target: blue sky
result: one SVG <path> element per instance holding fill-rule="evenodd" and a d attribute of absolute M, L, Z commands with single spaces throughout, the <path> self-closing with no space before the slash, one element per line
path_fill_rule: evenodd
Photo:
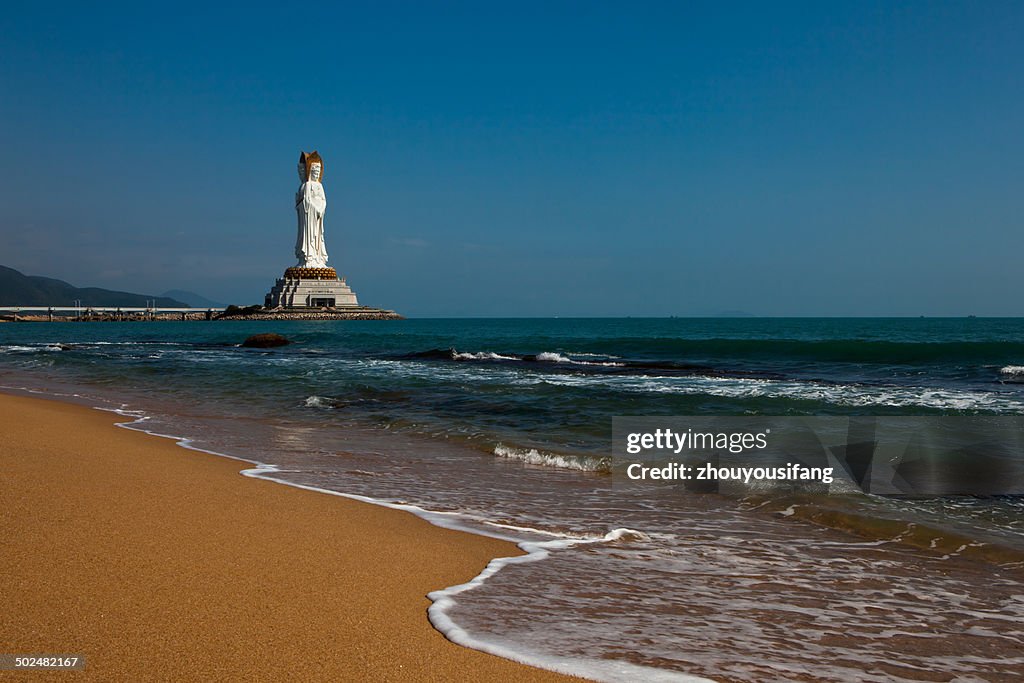
<path fill-rule="evenodd" d="M 0 14 L 0 264 L 74 283 L 152 293 L 179 288 L 235 303 L 258 302 L 284 268 L 293 264 L 295 165 L 299 151 L 317 149 L 325 159 L 326 237 L 332 265 L 346 275 L 363 302 L 415 315 L 683 315 L 736 309 L 766 315 L 1024 315 L 1024 6 L 1020 3 L 398 3 L 275 5 L 105 5 L 19 3 Z"/>

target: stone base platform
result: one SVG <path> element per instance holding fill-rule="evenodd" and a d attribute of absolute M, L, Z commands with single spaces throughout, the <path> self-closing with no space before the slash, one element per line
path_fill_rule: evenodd
<path fill-rule="evenodd" d="M 401 320 L 405 317 L 394 311 L 361 306 L 330 309 L 294 308 L 289 309 L 283 308 L 271 310 L 261 310 L 221 319 L 226 320 L 259 321 L 272 320 L 276 321 L 295 320 Z"/>
<path fill-rule="evenodd" d="M 265 298 L 265 309 L 315 309 L 330 308 L 339 309 L 359 307 L 356 295 L 346 283 L 344 278 L 339 278 L 334 268 L 302 268 L 295 267 L 286 269 L 284 278 L 277 279 L 274 286 Z"/>

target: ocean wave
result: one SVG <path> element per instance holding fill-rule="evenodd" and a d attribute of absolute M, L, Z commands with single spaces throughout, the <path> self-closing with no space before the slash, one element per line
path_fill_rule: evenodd
<path fill-rule="evenodd" d="M 631 360 L 612 355 L 578 354 L 567 352 L 546 351 L 535 354 L 498 353 L 489 351 L 475 352 L 461 352 L 453 349 L 434 349 L 395 356 L 378 360 L 382 362 L 421 361 L 457 361 L 468 364 L 478 363 L 491 374 L 495 369 L 495 361 L 501 361 L 501 366 L 540 369 L 547 373 L 559 373 L 661 377 L 668 376 L 746 377 L 764 379 L 781 379 L 785 377 L 775 372 L 738 369 L 718 369 L 707 365 L 671 360 Z M 580 360 L 576 356 L 596 359 L 601 358 L 606 360 Z"/>
<path fill-rule="evenodd" d="M 604 351 L 629 357 L 635 353 L 646 356 L 653 354 L 662 357 L 792 361 L 882 364 L 886 365 L 954 362 L 959 363 L 997 363 L 1024 356 L 1024 342 L 1007 340 L 965 341 L 904 341 L 859 339 L 855 338 L 839 339 L 736 338 L 620 337 L 588 341 L 591 351 Z"/>
<path fill-rule="evenodd" d="M 581 542 L 590 543 L 623 541 L 630 542 L 648 542 L 652 540 L 652 536 L 643 532 L 627 528 L 617 528 L 605 533 L 581 533 L 577 531 L 562 529 L 556 530 L 525 526 L 466 515 L 487 526 L 534 535 L 548 536 L 557 539 L 559 543 L 565 543 L 567 547 Z"/>
<path fill-rule="evenodd" d="M 468 352 L 451 349 L 435 349 L 403 355 L 401 359 L 414 360 L 490 361 L 514 361 L 526 363 L 538 362 L 545 363 L 555 363 L 601 367 L 625 367 L 626 363 L 610 361 L 579 360 L 572 356 L 594 358 L 609 358 L 598 354 L 564 354 L 557 352 L 543 352 L 536 354 L 501 353 L 490 351 L 478 351 Z"/>
<path fill-rule="evenodd" d="M 846 339 L 822 340 L 710 338 L 702 339 L 662 338 L 623 338 L 590 340 L 587 351 L 546 350 L 535 354 L 503 351 L 458 351 L 454 349 L 435 349 L 403 355 L 402 359 L 431 360 L 512 360 L 570 365 L 592 362 L 598 365 L 620 361 L 630 368 L 689 370 L 713 370 L 697 364 L 731 365 L 735 358 L 746 364 L 800 362 L 847 363 L 890 366 L 952 363 L 971 366 L 988 364 L 1005 365 L 1012 359 L 1024 356 L 1024 341 L 957 341 L 923 342 Z"/>
<path fill-rule="evenodd" d="M 729 376 L 695 372 L 677 373 L 634 371 L 630 368 L 590 373 L 520 372 L 508 364 L 503 368 L 480 368 L 475 371 L 460 367 L 431 368 L 390 360 L 371 360 L 368 365 L 401 377 L 415 377 L 433 381 L 466 382 L 483 381 L 520 386 L 563 386 L 583 391 L 594 390 L 643 394 L 670 394 L 694 396 L 712 396 L 730 399 L 772 399 L 813 402 L 849 407 L 919 408 L 960 411 L 983 411 L 999 413 L 1024 413 L 1024 398 L 1008 392 L 903 385 L 842 383 L 757 376 Z"/>
<path fill-rule="evenodd" d="M 557 352 L 541 352 L 534 357 L 537 362 L 546 362 L 565 363 L 569 364 L 608 367 L 625 367 L 626 363 L 607 361 L 589 361 L 577 360 Z"/>
<path fill-rule="evenodd" d="M 328 409 L 336 407 L 334 400 L 329 398 L 315 395 L 311 395 L 304 400 L 304 407 Z"/>
<path fill-rule="evenodd" d="M 611 463 L 609 458 L 588 456 L 559 454 L 541 451 L 533 448 L 519 448 L 506 446 L 499 443 L 493 450 L 494 456 L 520 461 L 526 464 L 572 470 L 605 473 L 610 471 Z"/>
<path fill-rule="evenodd" d="M 222 346 L 223 344 L 202 343 L 188 342 L 180 342 L 161 340 L 129 340 L 127 341 L 98 341 L 80 342 L 84 346 L 127 346 L 150 345 L 173 346 Z"/>
<path fill-rule="evenodd" d="M 942 561 L 961 556 L 1005 566 L 1013 565 L 1024 562 L 1024 551 L 1001 542 L 984 542 L 955 529 L 924 522 L 909 522 L 903 518 L 894 518 L 882 515 L 869 515 L 858 509 L 844 509 L 836 505 L 835 499 L 821 499 L 799 503 L 791 503 L 783 509 L 778 509 L 790 501 L 777 499 L 768 501 L 767 507 L 774 510 L 779 516 L 791 518 L 856 535 L 870 542 L 881 543 L 897 543 L 936 552 Z"/>
<path fill-rule="evenodd" d="M 499 354 L 492 352 L 458 352 L 452 349 L 452 356 L 453 360 L 520 360 L 520 358 L 515 356 Z"/>
<path fill-rule="evenodd" d="M 1024 377 L 1024 366 L 1018 365 L 1009 365 L 1000 369 L 1000 374 L 1007 375 L 1013 377 Z"/>
<path fill-rule="evenodd" d="M 649 535 L 637 530 L 626 528 L 618 528 L 609 532 L 602 537 L 602 540 L 606 542 L 620 541 L 639 542 L 648 542 L 652 539 Z"/>
<path fill-rule="evenodd" d="M 67 345 L 61 344 L 42 344 L 33 346 L 15 345 L 6 345 L 0 346 L 0 353 L 34 353 L 57 352 L 63 351 L 71 348 Z"/>
<path fill-rule="evenodd" d="M 815 401 L 844 406 L 863 407 L 879 406 L 900 408 L 919 407 L 943 410 L 979 410 L 1001 412 L 1024 412 L 1024 400 L 1014 397 L 991 392 L 890 385 L 828 384 L 817 382 L 780 381 L 767 379 L 712 377 L 654 377 L 646 378 L 623 376 L 602 377 L 562 375 L 540 378 L 543 383 L 578 387 L 601 386 L 628 392 L 715 396 L 736 399 L 764 398 Z"/>

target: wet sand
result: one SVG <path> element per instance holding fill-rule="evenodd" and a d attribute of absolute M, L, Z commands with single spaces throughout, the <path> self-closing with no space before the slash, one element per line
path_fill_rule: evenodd
<path fill-rule="evenodd" d="M 427 592 L 470 580 L 494 557 L 521 554 L 513 544 L 435 527 L 411 514 L 241 476 L 246 464 L 177 447 L 173 441 L 112 426 L 121 417 L 71 404 L 0 394 L 0 587 L 0 653 L 72 653 L 86 656 L 84 673 L 2 673 L 0 677 L 112 680 L 366 680 L 379 681 L 576 680 L 457 646 L 429 626 Z"/>

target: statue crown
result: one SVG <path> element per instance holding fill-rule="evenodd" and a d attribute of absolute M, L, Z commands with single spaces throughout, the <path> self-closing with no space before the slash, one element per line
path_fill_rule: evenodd
<path fill-rule="evenodd" d="M 310 153 L 301 152 L 299 160 L 300 173 L 304 176 L 302 179 L 304 183 L 309 180 L 313 163 L 319 163 L 320 167 L 320 183 L 324 180 L 325 166 L 322 159 L 316 150 Z"/>

